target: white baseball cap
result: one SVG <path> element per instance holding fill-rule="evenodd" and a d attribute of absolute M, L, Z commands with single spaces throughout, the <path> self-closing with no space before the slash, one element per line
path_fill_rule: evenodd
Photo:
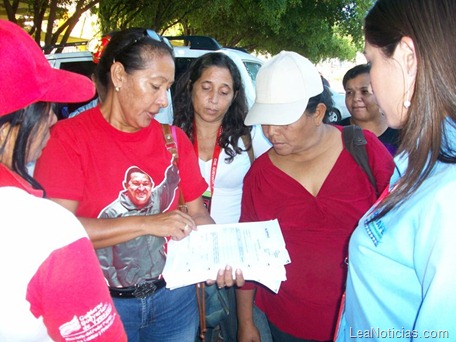
<path fill-rule="evenodd" d="M 256 97 L 255 102 L 245 119 L 245 124 L 249 126 L 257 124 L 272 125 L 288 125 L 298 120 L 304 112 L 310 98 L 323 93 L 323 85 L 321 76 L 316 67 L 306 58 L 294 52 L 288 51 L 282 51 L 265 63 L 259 70 L 256 80 Z"/>

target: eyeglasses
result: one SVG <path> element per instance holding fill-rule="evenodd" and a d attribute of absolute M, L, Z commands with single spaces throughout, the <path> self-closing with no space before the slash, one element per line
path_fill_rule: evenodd
<path fill-rule="evenodd" d="M 173 50 L 173 47 L 167 38 L 161 36 L 157 34 L 154 30 L 148 29 L 146 29 L 144 33 L 144 37 L 148 37 L 156 41 L 161 42 L 165 44 L 172 50 Z"/>
<path fill-rule="evenodd" d="M 126 45 L 117 52 L 113 60 L 114 63 L 115 61 L 117 56 L 121 53 L 130 48 L 134 45 L 140 41 L 145 38 L 150 38 L 155 41 L 163 43 L 168 46 L 173 51 L 173 47 L 167 38 L 165 38 L 157 34 L 154 30 L 148 29 L 147 29 L 143 32 L 142 36 L 137 38 L 130 43 Z"/>

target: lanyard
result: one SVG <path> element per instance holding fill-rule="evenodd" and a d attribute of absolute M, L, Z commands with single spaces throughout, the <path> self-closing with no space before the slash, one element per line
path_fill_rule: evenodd
<path fill-rule="evenodd" d="M 219 138 L 221 134 L 222 128 L 221 126 L 220 126 L 217 133 L 216 142 L 214 148 L 210 172 L 210 195 L 212 196 L 214 189 L 215 180 L 218 162 L 221 151 L 221 148 L 218 143 Z M 197 131 L 196 126 L 196 122 L 194 122 L 194 126 L 193 137 L 194 141 L 193 144 L 196 155 L 199 156 L 198 147 Z"/>

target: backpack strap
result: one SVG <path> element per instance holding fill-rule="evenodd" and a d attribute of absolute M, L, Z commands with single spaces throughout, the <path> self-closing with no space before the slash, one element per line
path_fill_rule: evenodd
<path fill-rule="evenodd" d="M 254 159 L 254 154 L 252 140 L 250 132 L 249 133 L 241 136 L 241 138 L 247 151 L 250 161 L 251 165 L 253 163 Z M 247 147 L 250 146 L 250 148 Z"/>
<path fill-rule="evenodd" d="M 167 124 L 161 124 L 167 150 L 170 152 L 173 157 L 173 164 L 178 168 L 178 152 L 176 139 L 175 126 L 171 126 Z M 188 212 L 188 210 L 184 200 L 182 191 L 179 191 L 180 196 L 179 198 L 179 202 L 178 209 L 186 213 Z"/>
<path fill-rule="evenodd" d="M 171 154 L 173 157 L 173 162 L 176 166 L 178 163 L 178 157 L 177 144 L 174 137 L 175 134 L 174 127 L 172 129 L 171 126 L 167 124 L 161 124 L 164 137 L 165 141 L 165 145 L 167 149 Z"/>
<path fill-rule="evenodd" d="M 367 143 L 361 127 L 355 125 L 343 126 L 343 138 L 345 147 L 350 153 L 357 163 L 364 171 L 367 175 L 369 179 L 375 190 L 377 197 L 378 193 L 375 178 L 370 167 L 369 162 L 367 151 L 365 146 Z"/>

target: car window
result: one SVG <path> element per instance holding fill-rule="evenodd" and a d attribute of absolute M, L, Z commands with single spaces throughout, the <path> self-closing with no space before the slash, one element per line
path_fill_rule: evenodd
<path fill-rule="evenodd" d="M 251 78 L 255 85 L 256 76 L 261 66 L 261 64 L 259 63 L 247 61 L 243 61 L 244 64 Z"/>
<path fill-rule="evenodd" d="M 75 72 L 79 74 L 84 75 L 90 78 L 94 71 L 96 64 L 92 60 L 84 61 L 75 61 L 71 62 L 62 60 L 59 67 L 60 69 L 68 71 Z M 93 98 L 83 102 L 71 103 L 60 103 L 55 105 L 54 110 L 58 118 L 58 119 L 67 118 L 70 113 L 82 106 L 90 102 Z M 94 98 L 97 96 L 96 94 Z"/>
<path fill-rule="evenodd" d="M 90 78 L 94 71 L 96 64 L 92 61 L 84 61 L 66 62 L 62 61 L 60 67 L 60 69 L 78 73 L 86 76 Z"/>

